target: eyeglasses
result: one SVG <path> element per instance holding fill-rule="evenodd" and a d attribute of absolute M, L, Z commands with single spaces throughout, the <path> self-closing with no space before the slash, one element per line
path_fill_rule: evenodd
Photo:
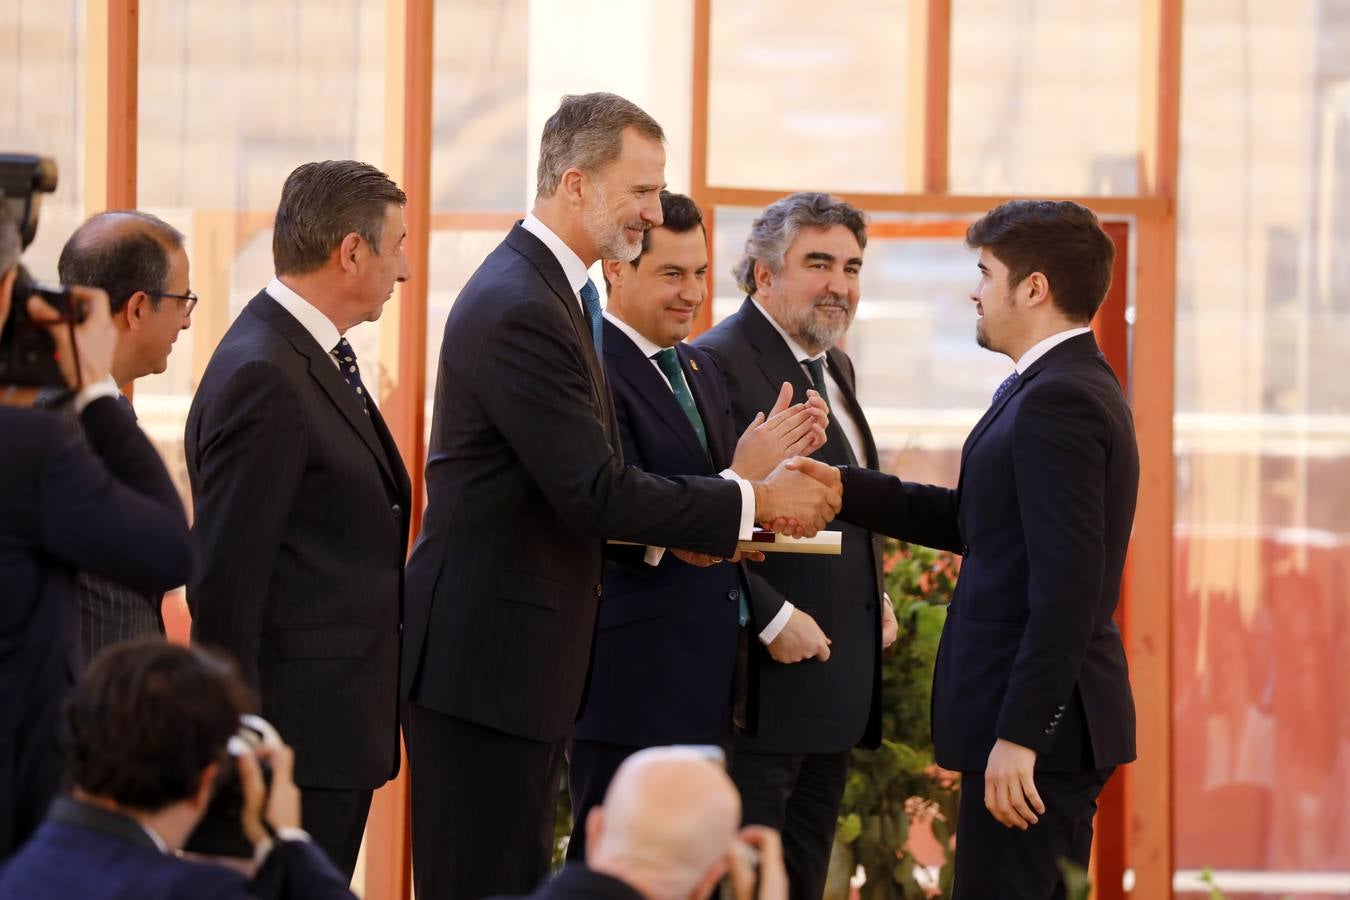
<path fill-rule="evenodd" d="M 148 292 L 153 296 L 160 298 L 169 298 L 179 300 L 183 305 L 183 314 L 186 316 L 191 314 L 199 299 L 198 295 L 189 290 L 186 294 L 181 294 L 162 292 Z"/>

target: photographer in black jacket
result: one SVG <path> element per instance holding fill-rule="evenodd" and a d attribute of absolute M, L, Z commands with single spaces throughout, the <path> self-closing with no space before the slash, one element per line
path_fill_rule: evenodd
<path fill-rule="evenodd" d="M 188 581 L 193 557 L 184 510 L 161 459 L 120 403 L 109 370 L 116 337 L 104 291 L 72 287 L 71 298 L 87 306 L 87 317 L 72 329 L 64 324 L 51 325 L 62 373 L 72 390 L 82 434 L 71 435 L 67 422 L 52 412 L 12 406 L 29 400 L 30 392 L 0 384 L 0 611 L 0 860 L 11 854 L 37 827 L 59 785 L 62 766 L 56 739 L 60 707 L 78 667 L 78 611 L 72 594 L 75 570 L 94 572 L 147 592 L 163 592 Z M 22 243 L 10 207 L 0 201 L 0 329 L 8 320 Z M 35 322 L 58 322 L 57 311 L 39 299 L 24 297 L 27 311 Z"/>

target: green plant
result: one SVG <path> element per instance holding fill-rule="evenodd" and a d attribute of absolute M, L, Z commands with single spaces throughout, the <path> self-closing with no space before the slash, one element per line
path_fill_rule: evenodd
<path fill-rule="evenodd" d="M 930 724 L 931 685 L 936 652 L 957 575 L 958 560 L 950 554 L 888 540 L 885 561 L 885 581 L 900 625 L 897 640 L 883 656 L 882 685 L 882 745 L 877 751 L 854 750 L 834 844 L 825 900 L 843 900 L 849 895 L 850 880 L 859 865 L 867 878 L 861 890 L 861 900 L 903 900 L 950 895 L 953 871 L 951 866 L 959 793 L 955 774 L 938 769 L 934 762 Z M 912 827 L 929 827 L 945 854 L 936 885 L 915 878 L 921 865 L 908 847 Z"/>

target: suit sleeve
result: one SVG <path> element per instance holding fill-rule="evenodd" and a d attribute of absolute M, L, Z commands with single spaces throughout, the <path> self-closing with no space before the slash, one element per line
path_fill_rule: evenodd
<path fill-rule="evenodd" d="M 325 854 L 309 840 L 277 840 L 250 884 L 248 896 L 271 898 L 278 900 L 353 900 L 354 896 L 339 872 Z"/>
<path fill-rule="evenodd" d="M 862 528 L 894 537 L 907 542 L 956 553 L 963 553 L 963 541 L 959 531 L 957 494 L 954 489 L 903 481 L 889 474 L 861 467 L 842 467 L 843 485 L 843 505 L 837 517 Z"/>
<path fill-rule="evenodd" d="M 195 531 L 203 557 L 200 575 L 188 590 L 194 640 L 229 650 L 235 657 L 245 680 L 257 686 L 260 636 L 271 576 L 306 459 L 306 437 L 298 399 L 280 372 L 268 363 L 254 362 L 241 367 L 228 378 L 199 421 L 197 472 L 195 488 Z"/>
<path fill-rule="evenodd" d="M 473 375 L 484 409 L 560 516 L 577 528 L 601 538 L 611 537 L 653 546 L 680 547 L 724 557 L 734 554 L 739 529 L 741 494 L 736 483 L 720 478 L 692 477 L 664 478 L 627 466 L 609 444 L 594 405 L 590 378 L 577 354 L 560 336 L 573 328 L 560 310 L 533 303 L 514 303 L 506 309 L 481 354 L 481 364 Z"/>
<path fill-rule="evenodd" d="M 1091 636 L 1105 568 L 1105 474 L 1110 432 L 1100 410 L 1081 388 L 1067 382 L 1038 383 L 1022 400 L 1014 427 L 1012 463 L 1027 553 L 1029 617 L 1011 673 L 997 725 L 997 736 L 1044 754 L 1055 739 L 1050 726 L 1068 703 Z"/>
<path fill-rule="evenodd" d="M 192 573 L 192 548 L 183 505 L 158 454 L 130 415 L 114 399 L 106 397 L 91 402 L 79 416 L 85 439 L 66 434 L 44 461 L 40 474 L 41 542 L 49 553 L 80 569 L 107 577 L 145 593 L 160 593 L 186 583 Z"/>
<path fill-rule="evenodd" d="M 641 469 L 644 465 L 641 454 L 634 439 L 633 430 L 627 405 L 620 396 L 611 389 L 611 396 L 614 406 L 621 443 L 624 464 Z M 653 567 L 646 565 L 645 558 L 648 548 L 644 546 L 614 545 L 607 544 L 605 550 L 606 558 L 632 573 L 640 573 Z"/>

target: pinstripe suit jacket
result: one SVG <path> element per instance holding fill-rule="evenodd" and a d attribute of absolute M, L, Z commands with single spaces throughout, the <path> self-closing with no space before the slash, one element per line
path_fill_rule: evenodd
<path fill-rule="evenodd" d="M 582 311 L 558 261 L 541 241 L 517 225 L 486 259 L 464 288 L 447 319 L 440 355 L 426 479 L 429 505 L 408 569 L 408 611 L 403 686 L 410 699 L 430 709 L 533 740 L 555 741 L 569 732 L 583 697 L 600 592 L 605 537 L 732 555 L 741 513 L 738 486 L 720 478 L 662 478 L 624 465 L 609 392 Z"/>
<path fill-rule="evenodd" d="M 194 641 L 226 648 L 236 656 L 245 677 L 260 691 L 263 713 L 296 750 L 296 782 L 306 787 L 371 790 L 393 776 L 398 766 L 397 697 L 403 567 L 409 523 L 410 485 L 395 444 L 373 402 L 368 417 L 328 355 L 298 321 L 264 291 L 251 300 L 214 351 L 189 411 L 185 442 L 202 564 L 188 591 Z"/>

